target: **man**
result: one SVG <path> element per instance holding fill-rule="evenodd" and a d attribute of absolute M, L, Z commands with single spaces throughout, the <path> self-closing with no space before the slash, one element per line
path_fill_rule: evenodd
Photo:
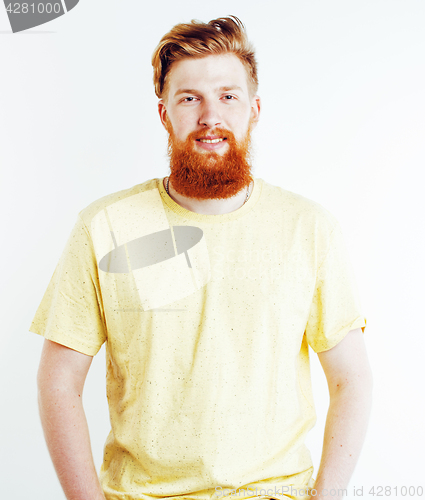
<path fill-rule="evenodd" d="M 155 179 L 100 199 L 81 212 L 30 329 L 46 338 L 38 375 L 40 412 L 46 440 L 60 481 L 68 500 L 125 500 L 167 498 L 200 499 L 246 497 L 285 498 L 341 498 L 355 466 L 365 434 L 371 400 L 371 376 L 363 339 L 364 319 L 361 315 L 339 226 L 333 217 L 316 203 L 252 177 L 249 155 L 250 134 L 261 113 L 255 58 L 241 22 L 235 16 L 202 23 L 179 24 L 163 37 L 153 56 L 154 80 L 161 122 L 169 133 L 170 175 L 163 179 Z M 112 429 L 107 440 L 99 481 L 94 467 L 81 396 L 91 359 L 106 341 L 107 391 Z M 315 421 L 309 370 L 308 344 L 317 352 L 329 383 L 330 399 L 321 464 L 314 484 L 312 462 L 303 440 Z"/>

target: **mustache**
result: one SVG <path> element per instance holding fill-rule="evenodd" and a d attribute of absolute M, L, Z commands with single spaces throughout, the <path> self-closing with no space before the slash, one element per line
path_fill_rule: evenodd
<path fill-rule="evenodd" d="M 236 142 L 234 134 L 230 131 L 224 128 L 215 128 L 210 130 L 203 130 L 195 131 L 189 134 L 186 140 L 188 142 L 201 139 L 206 139 L 212 136 L 225 139 L 232 144 Z"/>

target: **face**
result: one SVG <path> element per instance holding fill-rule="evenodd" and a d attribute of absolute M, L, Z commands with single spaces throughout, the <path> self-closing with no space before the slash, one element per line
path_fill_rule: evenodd
<path fill-rule="evenodd" d="M 162 123 L 169 132 L 171 126 L 175 139 L 183 143 L 192 134 L 196 136 L 191 141 L 195 151 L 201 154 L 214 152 L 218 155 L 223 155 L 228 151 L 229 147 L 225 134 L 217 133 L 215 129 L 224 129 L 233 133 L 236 141 L 243 141 L 251 123 L 251 128 L 257 123 L 260 111 L 260 97 L 250 95 L 246 68 L 235 54 L 224 54 L 222 55 L 211 55 L 198 59 L 192 58 L 184 59 L 173 64 L 168 75 L 168 91 L 165 99 L 159 101 L 159 112 Z"/>
<path fill-rule="evenodd" d="M 220 199 L 232 197 L 249 185 L 252 180 L 249 158 L 250 132 L 258 120 L 260 108 L 259 96 L 250 96 L 245 68 L 236 55 L 228 55 L 208 56 L 201 59 L 187 59 L 174 63 L 168 76 L 168 87 L 166 99 L 159 101 L 159 111 L 162 122 L 169 133 L 170 181 L 175 191 L 187 197 L 199 199 Z"/>

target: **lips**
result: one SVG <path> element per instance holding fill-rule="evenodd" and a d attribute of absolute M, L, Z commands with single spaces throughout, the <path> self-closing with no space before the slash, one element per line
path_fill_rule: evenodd
<path fill-rule="evenodd" d="M 199 142 L 201 142 L 207 144 L 216 144 L 220 142 L 222 142 L 228 138 L 224 137 L 219 137 L 209 136 L 207 137 L 195 139 Z"/>
<path fill-rule="evenodd" d="M 199 139 L 197 140 L 204 143 L 208 143 L 210 144 L 222 142 L 225 139 L 221 138 L 218 138 L 220 139 Z"/>
<path fill-rule="evenodd" d="M 227 142 L 227 137 L 223 136 L 211 135 L 212 136 L 199 137 L 195 139 L 197 143 L 197 148 L 204 151 L 209 152 L 222 152 L 226 150 Z"/>

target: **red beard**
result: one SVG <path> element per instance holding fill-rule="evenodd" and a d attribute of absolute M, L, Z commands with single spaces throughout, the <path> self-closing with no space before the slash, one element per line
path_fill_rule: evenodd
<path fill-rule="evenodd" d="M 233 133 L 225 129 L 219 128 L 209 131 L 199 131 L 191 133 L 184 142 L 177 140 L 174 134 L 170 123 L 168 123 L 169 134 L 168 145 L 168 152 L 170 159 L 170 181 L 173 188 L 177 193 L 190 198 L 201 199 L 222 199 L 229 198 L 235 195 L 252 182 L 250 159 L 250 126 L 243 141 L 237 142 Z M 225 137 L 228 144 L 228 150 L 222 155 L 212 152 L 199 152 L 195 149 L 194 140 L 206 137 L 208 135 L 217 135 L 221 137 Z"/>

